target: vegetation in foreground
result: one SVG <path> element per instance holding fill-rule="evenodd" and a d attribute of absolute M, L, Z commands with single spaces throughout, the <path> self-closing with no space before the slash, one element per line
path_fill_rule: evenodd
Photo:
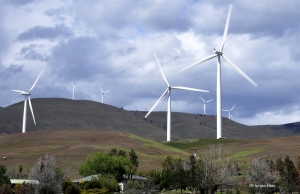
<path fill-rule="evenodd" d="M 57 166 L 55 161 L 54 156 L 46 154 L 43 158 L 40 158 L 30 171 L 26 177 L 22 176 L 23 167 L 19 166 L 19 173 L 8 173 L 6 167 L 0 165 L 0 194 L 5 193 L 71 193 L 112 193 L 121 191 L 118 183 L 122 181 L 125 174 L 128 180 L 125 187 L 125 193 L 166 193 L 173 191 L 172 193 L 218 193 L 222 192 L 241 193 L 270 193 L 283 192 L 288 193 L 300 191 L 300 155 L 297 156 L 293 162 L 289 156 L 272 160 L 264 158 L 255 158 L 244 167 L 248 168 L 246 173 L 241 174 L 240 167 L 236 162 L 237 154 L 231 154 L 221 145 L 208 145 L 205 152 L 196 157 L 192 155 L 187 159 L 174 156 L 167 156 L 161 164 L 161 170 L 155 169 L 144 171 L 138 169 L 139 165 L 138 155 L 133 149 L 128 152 L 114 148 L 107 152 L 97 152 L 89 156 L 84 163 L 80 166 L 79 173 L 83 176 L 98 175 L 89 181 L 79 183 L 79 185 L 74 185 L 68 177 L 68 170 L 64 171 Z M 38 180 L 40 184 L 31 184 L 11 185 L 9 178 L 21 178 Z M 139 181 L 132 179 L 133 175 L 137 175 L 148 178 L 147 180 Z M 180 148 L 186 148 L 186 145 Z M 244 157 L 245 154 L 239 157 Z"/>

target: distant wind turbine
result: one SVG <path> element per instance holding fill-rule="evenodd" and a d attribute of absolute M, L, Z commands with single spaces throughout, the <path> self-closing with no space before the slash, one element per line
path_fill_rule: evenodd
<path fill-rule="evenodd" d="M 75 95 L 76 87 L 75 80 L 73 83 L 73 94 L 72 99 L 74 100 L 75 99 Z"/>
<path fill-rule="evenodd" d="M 206 101 L 202 98 L 199 96 L 202 101 L 204 102 L 204 106 L 203 111 L 204 111 L 204 115 L 206 115 L 206 103 L 207 103 L 213 100 L 213 99 Z"/>
<path fill-rule="evenodd" d="M 33 111 L 30 98 L 31 92 L 36 84 L 43 71 L 44 70 L 42 70 L 38 77 L 28 92 L 23 91 L 19 90 L 12 90 L 12 91 L 20 93 L 20 94 L 25 96 L 24 105 L 23 121 L 22 132 L 23 133 L 27 132 L 26 131 L 26 125 L 27 109 L 27 101 L 29 102 L 29 106 L 31 111 L 34 122 L 35 126 L 36 125 L 36 121 L 35 120 Z"/>
<path fill-rule="evenodd" d="M 228 112 L 227 111 L 229 112 L 229 114 L 228 118 L 232 120 L 233 120 L 233 115 L 232 117 L 231 111 L 234 109 L 235 105 L 229 110 L 223 110 L 224 111 Z"/>
<path fill-rule="evenodd" d="M 217 57 L 217 93 L 216 97 L 217 105 L 217 133 L 217 139 L 220 139 L 222 136 L 222 113 L 221 115 L 222 106 L 221 91 L 222 93 L 221 84 L 221 56 L 223 57 L 228 64 L 245 78 L 252 84 L 253 84 L 256 88 L 257 84 L 241 70 L 232 62 L 222 53 L 225 43 L 227 35 L 229 24 L 232 6 L 230 3 L 227 19 L 223 36 L 223 39 L 221 44 L 219 50 L 214 49 L 214 54 L 210 55 L 205 58 L 190 65 L 180 70 L 180 72 L 184 71 L 197 65 L 215 57 Z"/>
<path fill-rule="evenodd" d="M 100 88 L 102 92 L 102 103 L 104 103 L 104 94 L 105 94 L 111 90 L 109 90 L 104 92 L 101 87 Z"/>
<path fill-rule="evenodd" d="M 157 58 L 154 52 L 154 55 L 162 76 L 167 85 L 167 89 L 165 91 L 161 96 L 156 102 L 146 115 L 145 118 L 149 117 L 148 116 L 154 109 L 163 99 L 166 95 L 168 92 L 168 102 L 167 119 L 167 141 L 170 141 L 171 139 L 171 89 L 177 89 L 194 91 L 203 92 L 208 92 L 207 90 L 203 90 L 191 88 L 179 86 L 170 86 L 170 85 L 167 80 L 165 75 Z"/>

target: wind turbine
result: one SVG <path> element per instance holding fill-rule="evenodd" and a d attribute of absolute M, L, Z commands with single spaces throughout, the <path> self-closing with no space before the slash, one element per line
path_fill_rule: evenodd
<path fill-rule="evenodd" d="M 102 92 L 102 103 L 104 103 L 104 93 L 105 95 L 108 91 L 109 93 L 109 90 L 104 92 L 101 87 L 100 88 Z"/>
<path fill-rule="evenodd" d="M 228 111 L 229 113 L 229 114 L 228 118 L 232 120 L 233 120 L 233 115 L 232 117 L 231 111 L 234 109 L 235 105 L 229 110 L 222 110 L 224 111 Z"/>
<path fill-rule="evenodd" d="M 213 100 L 213 99 L 206 101 L 202 98 L 199 96 L 200 98 L 200 100 L 201 98 L 204 103 L 204 105 L 203 112 L 204 110 L 204 115 L 206 115 L 206 103 L 207 103 Z"/>
<path fill-rule="evenodd" d="M 23 121 L 22 132 L 23 133 L 27 132 L 26 131 L 26 125 L 27 109 L 27 101 L 29 102 L 29 106 L 31 110 L 32 115 L 34 122 L 35 126 L 36 125 L 36 121 L 35 120 L 33 111 L 30 98 L 31 92 L 36 84 L 43 71 L 44 70 L 42 70 L 38 77 L 28 92 L 23 91 L 19 90 L 11 90 L 19 93 L 20 93 L 20 94 L 25 96 L 24 105 Z"/>
<path fill-rule="evenodd" d="M 194 91 L 203 92 L 208 92 L 207 90 L 203 90 L 191 88 L 179 86 L 170 86 L 170 85 L 167 80 L 165 75 L 157 58 L 154 52 L 154 55 L 162 76 L 167 85 L 167 89 L 165 91 L 161 96 L 156 102 L 146 115 L 145 118 L 149 117 L 148 116 L 154 109 L 163 99 L 166 95 L 168 92 L 168 102 L 167 119 L 167 141 L 170 141 L 171 139 L 171 89 L 177 89 Z"/>
<path fill-rule="evenodd" d="M 75 99 L 75 95 L 76 87 L 75 80 L 73 83 L 73 94 L 72 99 L 74 100 Z"/>
<path fill-rule="evenodd" d="M 253 84 L 256 88 L 257 84 L 241 70 L 222 53 L 225 43 L 227 35 L 229 24 L 230 17 L 231 13 L 232 6 L 230 3 L 227 19 L 223 36 L 223 39 L 219 50 L 214 49 L 214 54 L 208 56 L 203 59 L 192 64 L 180 70 L 180 72 L 184 71 L 197 65 L 215 57 L 217 57 L 217 90 L 216 95 L 217 107 L 217 139 L 220 139 L 222 136 L 222 113 L 221 115 L 222 106 L 221 91 L 222 93 L 221 86 L 221 57 L 223 57 L 228 64 L 245 78 L 252 84 Z"/>

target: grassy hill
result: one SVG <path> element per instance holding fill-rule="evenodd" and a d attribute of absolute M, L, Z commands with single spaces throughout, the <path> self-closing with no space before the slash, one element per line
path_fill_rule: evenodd
<path fill-rule="evenodd" d="M 106 130 L 77 130 L 71 129 L 69 130 L 53 130 L 30 132 L 23 134 L 4 134 L 0 135 L 0 164 L 5 166 L 9 169 L 13 169 L 17 172 L 20 165 L 22 165 L 26 174 L 27 170 L 31 169 L 38 159 L 47 153 L 52 154 L 55 156 L 58 165 L 64 170 L 69 167 L 70 173 L 70 177 L 75 179 L 81 177 L 78 173 L 80 165 L 85 162 L 86 158 L 91 154 L 102 151 L 107 152 L 113 148 L 122 149 L 128 153 L 131 149 L 135 150 L 139 158 L 140 164 L 140 169 L 161 169 L 161 162 L 167 155 L 171 155 L 186 158 L 188 158 L 189 154 L 188 152 L 159 143 L 150 139 L 143 138 L 138 136 L 118 131 Z M 6 160 L 2 159 L 4 157 L 8 158 Z"/>
<path fill-rule="evenodd" d="M 140 117 L 136 117 L 133 113 L 113 106 L 96 102 L 84 100 L 75 100 L 55 98 L 42 98 L 38 99 L 31 99 L 37 125 L 34 124 L 29 108 L 27 108 L 27 124 L 26 131 L 28 132 L 44 130 L 61 130 L 78 129 L 85 130 L 89 129 L 106 130 L 118 130 L 131 133 L 158 140 L 164 140 L 166 135 L 165 131 Z M 0 133 L 17 133 L 21 132 L 22 126 L 24 102 L 20 102 L 0 110 Z"/>
<path fill-rule="evenodd" d="M 234 160 L 237 161 L 243 172 L 247 172 L 247 166 L 253 157 L 265 157 L 272 159 L 279 157 L 283 158 L 288 154 L 293 160 L 296 155 L 300 154 L 299 150 L 300 146 L 299 142 L 300 137 L 296 136 L 292 137 L 287 137 L 263 139 L 237 140 L 229 139 L 225 140 L 207 139 L 196 139 L 180 140 L 166 143 L 162 143 L 135 135 L 118 131 L 108 130 L 79 130 L 72 129 L 68 130 L 51 130 L 31 132 L 23 134 L 4 134 L 0 135 L 0 164 L 5 166 L 10 170 L 15 169 L 16 173 L 21 164 L 25 175 L 30 170 L 36 162 L 38 158 L 43 156 L 47 153 L 53 154 L 57 160 L 57 164 L 64 170 L 69 168 L 69 176 L 73 179 L 81 178 L 78 173 L 80 165 L 85 162 L 86 158 L 93 153 L 102 151 L 107 152 L 113 148 L 122 149 L 127 152 L 133 148 L 136 152 L 140 160 L 139 170 L 145 170 L 154 169 L 161 170 L 161 162 L 169 155 L 187 159 L 193 153 L 195 148 L 198 157 L 207 149 L 206 145 L 213 144 L 223 144 L 223 148 L 229 150 L 233 156 Z M 6 160 L 2 159 L 4 157 L 8 158 Z"/>
<path fill-rule="evenodd" d="M 144 119 L 146 111 L 130 111 L 109 105 L 87 100 L 75 100 L 56 98 L 38 98 L 32 100 L 32 104 L 37 124 L 35 127 L 29 108 L 27 110 L 27 126 L 26 131 L 55 130 L 65 130 L 76 129 L 85 130 L 89 129 L 98 130 L 115 130 L 134 134 L 143 137 L 150 138 L 155 140 L 162 141 L 166 139 L 166 112 L 152 112 L 147 119 Z M 203 116 L 205 115 L 172 112 L 172 125 L 171 140 L 199 138 L 216 138 L 216 116 L 212 115 Z M 295 123 L 284 125 L 277 125 L 247 126 L 226 118 L 222 118 L 223 128 L 223 137 L 247 139 L 256 138 L 269 138 L 298 135 L 300 132 L 300 123 Z M 0 109 L 0 133 L 21 133 L 24 103 L 20 102 L 10 106 Z"/>

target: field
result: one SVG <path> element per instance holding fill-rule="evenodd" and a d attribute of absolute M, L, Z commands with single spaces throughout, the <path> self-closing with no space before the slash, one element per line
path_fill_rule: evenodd
<path fill-rule="evenodd" d="M 243 172 L 246 172 L 248 163 L 255 157 L 266 157 L 273 160 L 277 157 L 284 157 L 288 154 L 293 160 L 300 152 L 300 136 L 276 138 L 243 140 L 239 139 L 216 140 L 214 139 L 196 139 L 182 140 L 170 142 L 160 142 L 149 139 L 143 138 L 139 136 L 118 131 L 106 130 L 48 130 L 46 131 L 29 132 L 24 134 L 12 134 L 0 135 L 0 164 L 8 167 L 8 169 L 18 171 L 19 165 L 23 166 L 23 172 L 26 174 L 36 162 L 39 157 L 43 156 L 47 153 L 54 155 L 58 164 L 63 170 L 68 169 L 71 179 L 76 179 L 81 177 L 78 173 L 80 165 L 85 162 L 86 158 L 95 152 L 108 151 L 113 148 L 122 149 L 128 152 L 131 148 L 136 151 L 140 161 L 139 170 L 161 169 L 161 162 L 169 155 L 188 159 L 189 156 L 194 153 L 195 148 L 198 158 L 205 150 L 207 145 L 212 144 L 222 144 L 224 148 L 231 152 L 235 161 L 237 161 Z M 6 161 L 1 157 L 7 157 Z"/>
<path fill-rule="evenodd" d="M 16 172 L 22 164 L 25 173 L 26 171 L 31 169 L 38 159 L 39 158 L 47 153 L 54 155 L 57 161 L 57 163 L 63 170 L 68 168 L 72 179 L 80 178 L 78 171 L 81 164 L 85 162 L 86 158 L 90 155 L 96 152 L 106 152 L 113 148 L 122 149 L 127 152 L 134 148 L 140 160 L 140 169 L 159 169 L 162 161 L 167 155 L 171 155 L 183 157 L 188 157 L 189 153 L 179 149 L 173 148 L 149 139 L 142 138 L 135 135 L 123 133 L 118 131 L 90 130 L 59 130 L 55 131 L 46 131 L 30 132 L 23 134 L 12 134 L 0 135 L 0 152 L 1 156 L 0 164 L 6 166 L 10 169 L 14 168 Z M 1 159 L 4 157 L 8 158 L 5 160 Z"/>

